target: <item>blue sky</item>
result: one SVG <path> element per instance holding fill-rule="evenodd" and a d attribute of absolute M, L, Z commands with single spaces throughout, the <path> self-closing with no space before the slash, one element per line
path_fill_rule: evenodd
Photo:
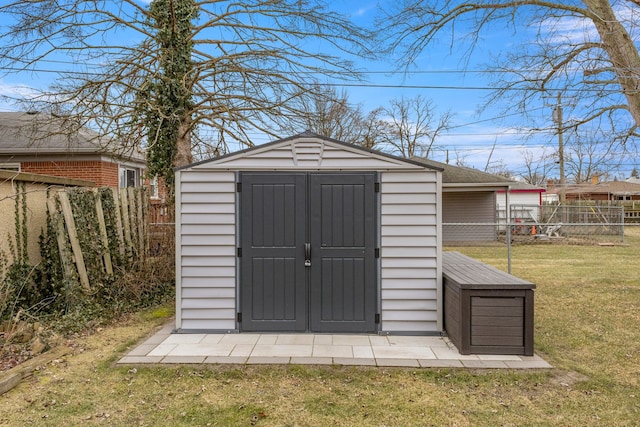
<path fill-rule="evenodd" d="M 362 84 L 338 86 L 346 91 L 352 103 L 361 105 L 365 112 L 388 105 L 392 98 L 411 98 L 419 95 L 432 100 L 441 112 L 449 110 L 454 113 L 452 130 L 436 142 L 437 149 L 433 153 L 433 159 L 444 161 L 447 150 L 452 164 L 458 159 L 466 165 L 484 169 L 489 161 L 492 165 L 501 164 L 514 173 L 523 172 L 523 150 L 528 150 L 536 156 L 545 151 L 550 152 L 557 147 L 557 136 L 552 132 L 541 132 L 527 140 L 515 127 L 540 126 L 552 126 L 552 107 L 541 100 L 528 106 L 533 118 L 524 118 L 517 114 L 503 114 L 499 108 L 492 108 L 478 114 L 478 110 L 492 91 L 478 88 L 487 88 L 491 85 L 488 76 L 480 72 L 482 66 L 491 56 L 510 49 L 533 31 L 524 26 L 518 34 L 494 26 L 491 31 L 484 34 L 468 64 L 463 62 L 463 52 L 450 49 L 449 40 L 433 45 L 420 56 L 407 74 L 395 72 L 398 64 L 394 60 L 364 61 L 354 57 L 359 67 L 365 71 L 366 82 Z M 32 87 L 45 87 L 55 77 L 55 73 L 23 73 L 0 77 L 0 91 L 4 93 L 29 94 Z M 337 10 L 352 17 L 355 22 L 364 26 L 371 26 L 377 11 L 376 1 L 362 0 L 334 0 L 329 3 Z M 577 22 L 568 22 L 564 31 L 569 35 L 576 32 L 584 36 L 586 30 Z M 68 67 L 67 64 L 47 63 L 45 68 Z M 0 104 L 0 110 L 15 110 L 14 106 Z M 620 177 L 627 175 L 632 166 L 629 162 L 627 170 L 621 171 Z M 256 135 L 256 141 L 267 139 Z"/>
<path fill-rule="evenodd" d="M 521 44 L 534 39 L 537 31 L 553 30 L 557 41 L 580 43 L 585 40 L 600 41 L 592 23 L 576 18 L 545 22 L 535 26 L 523 21 L 520 14 L 517 32 L 494 24 L 483 32 L 475 49 L 466 63 L 466 45 L 451 47 L 450 33 L 444 33 L 439 43 L 432 44 L 416 60 L 408 75 L 369 74 L 369 81 L 374 84 L 405 85 L 405 89 L 388 88 L 348 89 L 352 101 L 374 108 L 392 97 L 412 97 L 418 94 L 431 99 L 441 110 L 454 112 L 453 129 L 436 142 L 441 150 L 436 150 L 432 157 L 443 162 L 447 150 L 452 163 L 458 158 L 466 165 L 483 169 L 489 164 L 495 166 L 503 165 L 514 174 L 523 173 L 525 151 L 534 158 L 557 153 L 558 137 L 552 117 L 557 91 L 553 90 L 527 104 L 528 118 L 514 111 L 509 113 L 509 101 L 505 100 L 479 113 L 492 91 L 478 88 L 489 88 L 493 84 L 488 74 L 481 72 L 492 58 L 518 48 Z M 352 16 L 361 25 L 369 25 L 376 13 L 374 1 L 343 1 L 333 3 L 337 8 Z M 639 40 L 640 9 L 627 3 L 614 1 L 614 10 L 635 40 Z M 627 178 L 632 168 L 639 166 L 639 159 L 633 157 L 624 159 L 622 168 L 613 172 L 609 178 Z M 394 70 L 394 63 L 363 63 L 363 68 L 379 71 Z M 571 92 L 562 92 L 564 102 L 581 108 L 579 99 L 571 99 Z M 520 128 L 549 128 L 528 136 Z M 551 176 L 559 176 L 558 167 L 551 158 Z M 464 37 L 465 28 L 457 23 L 456 37 Z M 565 122 L 574 119 L 569 108 L 565 112 Z"/>
<path fill-rule="evenodd" d="M 441 112 L 450 111 L 454 113 L 452 130 L 438 141 L 432 157 L 437 160 L 444 161 L 448 149 L 450 162 L 460 160 L 466 165 L 484 169 L 489 161 L 493 165 L 501 162 L 515 172 L 521 170 L 522 150 L 538 151 L 544 146 L 555 143 L 557 136 L 551 133 L 539 135 L 531 140 L 523 141 L 523 135 L 514 128 L 528 125 L 519 114 L 504 114 L 497 108 L 491 108 L 481 113 L 477 112 L 491 93 L 489 77 L 480 70 L 489 56 L 511 48 L 519 35 L 515 35 L 511 30 L 493 28 L 490 33 L 485 33 L 466 65 L 463 51 L 450 48 L 450 40 L 444 39 L 441 44 L 435 44 L 421 54 L 407 73 L 384 74 L 398 68 L 394 61 L 360 62 L 361 67 L 376 73 L 366 74 L 371 85 L 401 85 L 407 88 L 386 87 L 358 88 L 346 87 L 352 102 L 361 104 L 368 110 L 387 105 L 389 100 L 402 97 L 409 98 L 419 95 L 431 99 Z M 370 25 L 376 13 L 375 1 L 336 1 L 334 6 L 353 17 L 355 21 L 364 26 Z M 543 122 L 547 116 L 550 125 L 553 106 L 531 105 L 531 112 L 535 111 Z"/>

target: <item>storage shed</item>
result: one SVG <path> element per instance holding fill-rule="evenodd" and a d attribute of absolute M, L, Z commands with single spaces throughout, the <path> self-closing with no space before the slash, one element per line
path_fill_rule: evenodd
<path fill-rule="evenodd" d="M 299 135 L 176 169 L 176 327 L 178 332 L 236 332 L 253 331 L 353 333 L 386 333 L 419 335 L 440 334 L 443 329 L 442 297 L 441 224 L 442 169 L 373 151 L 309 133 Z"/>

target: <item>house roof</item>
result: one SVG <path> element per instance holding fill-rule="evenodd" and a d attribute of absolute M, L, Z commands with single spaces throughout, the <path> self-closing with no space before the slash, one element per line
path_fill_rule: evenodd
<path fill-rule="evenodd" d="M 449 164 L 439 162 L 429 159 L 414 157 L 415 161 L 434 167 L 437 167 L 443 170 L 443 183 L 454 184 L 501 184 L 498 186 L 504 186 L 516 182 L 506 178 L 466 167 L 449 165 Z"/>
<path fill-rule="evenodd" d="M 300 134 L 252 147 L 215 158 L 205 160 L 176 168 L 178 170 L 193 168 L 202 168 L 215 167 L 220 168 L 240 166 L 259 169 L 261 166 L 260 157 L 265 156 L 267 152 L 272 152 L 269 158 L 275 156 L 280 158 L 279 168 L 297 167 L 304 162 L 312 168 L 320 165 L 339 164 L 339 159 L 332 158 L 329 151 L 337 151 L 348 152 L 360 159 L 367 157 L 376 160 L 379 167 L 404 168 L 409 167 L 442 171 L 441 167 L 434 165 L 430 165 L 410 159 L 403 158 L 326 137 L 308 131 Z M 356 166 L 352 164 L 347 165 L 343 164 L 340 168 L 352 169 Z M 311 161 L 312 157 L 317 159 Z"/>
<path fill-rule="evenodd" d="M 575 184 L 566 186 L 565 190 L 565 194 L 603 194 L 626 195 L 640 195 L 640 183 L 637 183 L 625 181 L 604 181 L 596 184 Z M 561 193 L 559 188 L 555 188 L 547 191 L 548 193 L 555 194 Z"/>
<path fill-rule="evenodd" d="M 510 190 L 542 192 L 546 190 L 542 188 L 526 183 L 517 181 L 471 168 L 460 166 L 455 166 L 435 161 L 430 159 L 418 158 L 414 158 L 414 160 L 429 165 L 443 169 L 443 187 L 494 187 L 498 189 L 504 189 L 508 187 Z"/>
<path fill-rule="evenodd" d="M 139 160 L 144 160 L 144 156 L 138 153 L 131 155 L 124 155 L 122 147 L 110 139 L 101 136 L 87 127 L 81 126 L 73 119 L 44 113 L 32 112 L 0 112 L 0 155 L 61 154 L 105 154 L 116 157 Z"/>
<path fill-rule="evenodd" d="M 509 186 L 511 192 L 526 192 L 541 193 L 546 192 L 546 189 L 542 187 L 533 185 L 525 182 L 515 181 Z M 502 190 L 497 190 L 500 191 Z"/>

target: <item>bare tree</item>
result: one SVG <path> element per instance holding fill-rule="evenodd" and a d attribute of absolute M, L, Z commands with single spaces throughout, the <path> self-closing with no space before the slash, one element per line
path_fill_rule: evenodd
<path fill-rule="evenodd" d="M 536 34 L 490 62 L 487 68 L 496 79 L 495 84 L 496 90 L 489 104 L 498 103 L 508 110 L 518 109 L 526 115 L 532 103 L 551 91 L 570 90 L 573 97 L 579 101 L 577 106 L 566 115 L 572 118 L 566 122 L 566 129 L 578 127 L 607 130 L 613 134 L 623 151 L 638 135 L 637 129 L 640 124 L 640 56 L 634 40 L 627 30 L 638 25 L 638 2 L 615 2 L 616 10 L 610 0 L 554 1 L 540 0 L 436 1 L 408 0 L 387 11 L 379 23 L 385 26 L 385 37 L 392 40 L 391 47 L 401 52 L 407 66 L 416 62 L 421 54 L 430 47 L 447 40 L 452 50 L 466 52 L 462 55 L 468 62 L 475 47 L 481 44 L 484 34 L 497 27 L 510 29 L 524 37 L 523 23 L 526 30 L 537 29 Z M 512 102 L 504 103 L 505 98 Z"/>
<path fill-rule="evenodd" d="M 453 157 L 453 164 L 460 167 L 473 168 L 470 163 L 468 159 L 470 155 L 469 153 L 462 150 L 460 150 L 453 146 L 453 152 L 452 154 L 448 148 L 446 151 L 446 158 L 445 163 L 450 165 L 451 161 L 450 157 Z"/>
<path fill-rule="evenodd" d="M 438 136 L 449 128 L 452 114 L 447 112 L 438 116 L 433 102 L 420 96 L 410 99 L 393 99 L 388 107 L 376 108 L 367 114 L 363 113 L 361 106 L 350 103 L 346 92 L 338 92 L 334 89 L 324 87 L 298 98 L 299 109 L 304 112 L 298 119 L 290 122 L 285 129 L 290 132 L 298 132 L 306 129 L 327 137 L 362 146 L 371 149 L 376 148 L 398 154 L 406 158 L 417 156 L 427 158 Z"/>
<path fill-rule="evenodd" d="M 513 181 L 514 175 L 507 165 L 503 159 L 501 159 L 488 164 L 484 171 L 485 172 L 504 178 L 511 180 Z"/>
<path fill-rule="evenodd" d="M 493 155 L 495 151 L 497 143 L 497 138 L 493 144 L 488 157 L 484 170 L 484 172 L 490 173 L 494 175 L 500 176 L 509 179 L 513 179 L 513 174 L 503 159 L 492 160 Z"/>
<path fill-rule="evenodd" d="M 619 169 L 621 160 L 617 151 L 618 146 L 612 138 L 604 132 L 588 133 L 571 132 L 567 135 L 567 139 L 564 145 L 564 154 L 566 181 L 578 184 L 588 182 L 595 176 L 600 176 L 613 174 Z M 530 184 L 542 186 L 553 177 L 553 171 L 557 170 L 559 157 L 558 148 L 552 149 L 546 147 L 536 152 L 527 149 L 522 151 L 522 157 L 524 161 L 525 171 L 519 176 Z"/>
<path fill-rule="evenodd" d="M 520 176 L 524 181 L 532 185 L 539 186 L 544 186 L 552 176 L 552 172 L 556 167 L 557 153 L 546 147 L 536 152 L 528 149 L 522 150 L 521 154 L 524 161 L 525 172 L 520 174 Z"/>
<path fill-rule="evenodd" d="M 565 144 L 565 166 L 568 180 L 577 183 L 590 182 L 593 177 L 598 176 L 607 176 L 616 172 L 620 165 L 621 161 L 616 151 L 618 147 L 612 139 L 610 135 L 601 132 L 596 134 L 588 133 L 590 134 L 570 133 Z"/>
<path fill-rule="evenodd" d="M 284 124 L 282 131 L 291 134 L 309 130 L 320 135 L 371 149 L 375 148 L 381 141 L 386 128 L 386 123 L 380 118 L 383 108 L 378 108 L 366 114 L 362 110 L 361 106 L 351 104 L 345 91 L 338 92 L 335 88 L 316 85 L 314 91 L 306 93 L 297 99 L 298 108 L 301 112 L 301 116 L 293 119 Z"/>
<path fill-rule="evenodd" d="M 168 115 L 157 106 L 175 93 L 158 91 L 175 59 L 172 55 L 184 51 L 165 44 L 159 33 L 188 27 L 188 35 L 181 40 L 191 46 L 190 62 L 182 62 L 189 68 L 173 74 L 175 88 L 186 91 L 189 98 L 184 112 L 176 115 L 178 128 L 175 152 L 183 155 L 174 158 L 173 167 L 189 162 L 191 152 L 225 153 L 231 140 L 252 146 L 252 133 L 262 132 L 276 137 L 281 122 L 301 115 L 292 99 L 310 90 L 318 77 L 348 79 L 357 78 L 352 62 L 328 52 L 368 54 L 365 44 L 367 33 L 342 16 L 327 10 L 319 0 L 243 0 L 236 2 L 217 0 L 155 0 L 150 8 L 138 0 L 111 1 L 107 0 L 13 0 L 0 6 L 0 22 L 4 22 L 0 36 L 0 67 L 6 72 L 18 72 L 59 69 L 61 76 L 52 87 L 24 101 L 29 109 L 56 111 L 79 118 L 80 123 L 121 142 L 131 149 L 156 140 L 156 135 L 150 135 L 146 115 L 153 111 L 158 120 L 166 120 Z M 192 9 L 194 13 L 179 13 L 183 8 Z"/>
<path fill-rule="evenodd" d="M 388 130 L 383 139 L 389 150 L 406 158 L 419 157 L 428 158 L 438 136 L 449 129 L 453 115 L 449 112 L 442 113 L 438 116 L 433 102 L 419 95 L 411 99 L 393 99 L 390 106 L 384 109 L 384 114 L 388 123 Z"/>

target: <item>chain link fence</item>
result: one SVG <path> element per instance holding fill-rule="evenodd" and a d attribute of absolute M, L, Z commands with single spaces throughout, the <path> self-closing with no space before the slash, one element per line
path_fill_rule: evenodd
<path fill-rule="evenodd" d="M 561 243 L 581 243 L 585 244 L 610 242 L 615 243 L 620 243 L 624 241 L 624 229 L 625 223 L 624 208 L 620 206 L 594 205 L 511 205 L 509 210 L 510 216 L 509 221 L 504 221 L 504 225 L 498 228 L 506 240 L 507 231 L 511 231 L 512 242 L 531 243 L 550 241 L 555 241 Z M 506 219 L 507 215 L 499 212 L 498 216 Z"/>
<path fill-rule="evenodd" d="M 443 245 L 448 246 L 469 246 L 506 245 L 510 267 L 511 261 L 511 246 L 516 245 L 560 244 L 575 245 L 615 245 L 624 243 L 625 227 L 631 227 L 640 225 L 634 218 L 625 218 L 624 206 L 590 205 L 531 205 L 515 204 L 506 209 L 498 209 L 495 222 L 444 222 L 442 230 L 443 234 Z"/>

